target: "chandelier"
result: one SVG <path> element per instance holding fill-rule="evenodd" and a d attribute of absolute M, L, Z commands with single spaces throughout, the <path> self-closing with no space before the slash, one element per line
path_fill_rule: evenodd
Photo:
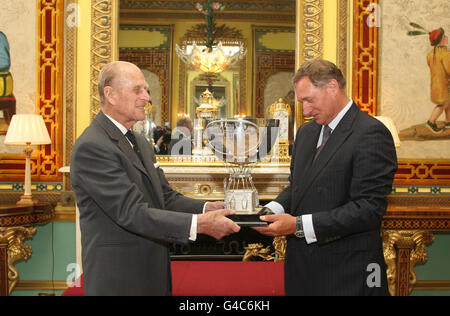
<path fill-rule="evenodd" d="M 180 59 L 193 70 L 210 75 L 217 74 L 229 69 L 245 57 L 246 53 L 243 43 L 236 42 L 232 43 L 228 42 L 224 45 L 221 41 L 217 42 L 215 38 L 216 34 L 216 26 L 213 11 L 224 9 L 224 5 L 217 1 L 209 0 L 203 4 L 197 3 L 196 8 L 205 15 L 206 21 L 206 44 L 205 39 L 180 47 L 176 45 L 175 50 Z"/>
<path fill-rule="evenodd" d="M 176 44 L 176 53 L 182 61 L 196 71 L 208 74 L 217 74 L 229 69 L 245 57 L 246 51 L 242 44 L 239 46 L 224 46 L 221 41 L 216 46 L 211 49 L 203 45 L 198 45 L 195 43 L 188 45 L 183 50 Z"/>

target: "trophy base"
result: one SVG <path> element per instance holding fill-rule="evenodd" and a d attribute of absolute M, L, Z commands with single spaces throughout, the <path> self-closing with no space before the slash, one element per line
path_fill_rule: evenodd
<path fill-rule="evenodd" d="M 260 209 L 256 209 L 253 211 L 246 211 L 236 212 L 236 214 L 227 216 L 228 218 L 232 220 L 238 225 L 242 227 L 255 227 L 268 226 L 268 223 L 260 220 L 260 216 L 263 215 L 262 212 L 263 209 L 259 208 Z"/>

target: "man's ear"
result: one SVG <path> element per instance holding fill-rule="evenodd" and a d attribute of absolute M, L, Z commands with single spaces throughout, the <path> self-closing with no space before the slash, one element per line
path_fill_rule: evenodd
<path fill-rule="evenodd" d="M 115 91 L 113 87 L 109 86 L 105 86 L 104 89 L 104 96 L 108 103 L 113 103 L 114 98 L 115 96 Z"/>
<path fill-rule="evenodd" d="M 336 79 L 331 79 L 326 85 L 330 92 L 333 92 L 333 94 L 337 95 L 337 94 L 340 89 L 339 84 Z"/>

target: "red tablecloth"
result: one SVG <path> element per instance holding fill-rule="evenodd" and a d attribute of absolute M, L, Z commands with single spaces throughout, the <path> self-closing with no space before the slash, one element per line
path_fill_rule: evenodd
<path fill-rule="evenodd" d="M 176 296 L 281 296 L 285 295 L 284 288 L 284 262 L 220 262 L 188 261 L 172 261 L 172 273 L 173 295 Z M 72 287 L 66 290 L 63 294 L 65 296 L 83 296 L 83 283 L 81 278 L 81 287 Z"/>

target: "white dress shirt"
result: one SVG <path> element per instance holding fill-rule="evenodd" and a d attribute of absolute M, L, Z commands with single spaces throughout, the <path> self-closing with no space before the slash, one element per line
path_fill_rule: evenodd
<path fill-rule="evenodd" d="M 312 214 L 308 214 L 306 215 L 302 215 L 302 221 L 305 238 L 306 242 L 310 244 L 317 242 L 317 240 L 314 229 L 312 218 Z M 331 134 L 335 129 L 339 123 L 351 107 L 354 101 L 351 98 L 349 102 L 338 114 L 328 125 L 331 129 Z M 283 206 L 277 202 L 273 201 L 267 204 L 266 207 L 270 209 L 273 213 L 277 214 L 281 214 L 285 213 Z M 324 126 L 322 126 L 319 138 L 317 144 L 316 148 L 318 148 L 322 142 Z"/>

